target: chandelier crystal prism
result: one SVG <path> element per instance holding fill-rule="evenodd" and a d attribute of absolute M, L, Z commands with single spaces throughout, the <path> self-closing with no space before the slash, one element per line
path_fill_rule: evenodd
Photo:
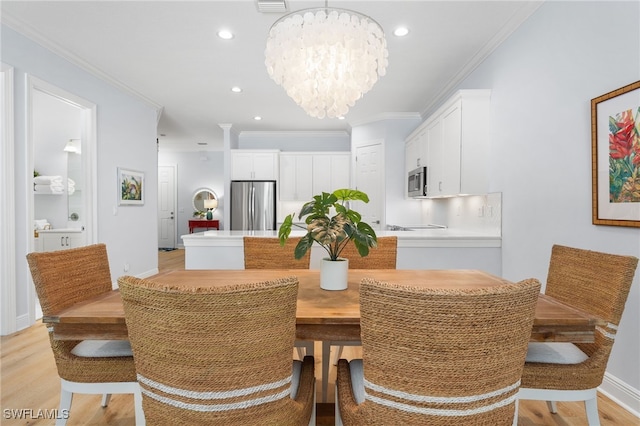
<path fill-rule="evenodd" d="M 345 116 L 354 103 L 372 88 L 379 78 L 385 75 L 388 62 L 388 51 L 383 29 L 375 20 L 357 12 L 345 9 L 322 7 L 324 8 L 305 9 L 285 15 L 273 24 L 270 30 L 265 51 L 265 64 L 269 75 L 276 83 L 284 88 L 287 94 L 312 117 L 321 118 L 327 117 L 331 118 Z"/>

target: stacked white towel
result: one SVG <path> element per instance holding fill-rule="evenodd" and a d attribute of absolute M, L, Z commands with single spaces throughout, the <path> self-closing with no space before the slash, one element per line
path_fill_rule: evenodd
<path fill-rule="evenodd" d="M 68 178 L 68 195 L 72 195 L 75 191 L 75 181 L 70 178 Z"/>
<path fill-rule="evenodd" d="M 34 177 L 34 184 L 39 185 L 61 184 L 63 183 L 63 181 L 62 176 L 45 176 L 42 175 Z"/>
<path fill-rule="evenodd" d="M 61 176 L 38 176 L 34 178 L 34 191 L 38 193 L 53 194 L 64 193 L 64 187 L 63 180 Z"/>

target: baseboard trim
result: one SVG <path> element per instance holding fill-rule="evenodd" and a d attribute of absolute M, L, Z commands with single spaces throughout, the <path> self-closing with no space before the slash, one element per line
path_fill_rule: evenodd
<path fill-rule="evenodd" d="M 29 319 L 29 315 L 28 314 L 24 314 L 16 317 L 16 331 L 19 331 L 27 328 L 34 324 L 32 324 Z"/>
<path fill-rule="evenodd" d="M 137 275 L 138 278 L 146 278 L 150 277 L 159 273 L 159 269 L 157 268 L 151 270 Z"/>
<path fill-rule="evenodd" d="M 633 388 L 626 383 L 614 376 L 606 372 L 602 383 L 598 390 L 624 409 L 640 419 L 640 390 Z"/>

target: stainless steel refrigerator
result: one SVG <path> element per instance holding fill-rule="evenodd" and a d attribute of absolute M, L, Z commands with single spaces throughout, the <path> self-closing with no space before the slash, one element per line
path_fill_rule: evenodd
<path fill-rule="evenodd" d="M 276 230 L 276 181 L 232 181 L 230 199 L 231 205 L 230 230 Z"/>

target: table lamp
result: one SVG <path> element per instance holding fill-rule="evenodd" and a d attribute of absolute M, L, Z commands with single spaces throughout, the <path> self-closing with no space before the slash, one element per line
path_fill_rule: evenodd
<path fill-rule="evenodd" d="M 207 199 L 205 200 L 204 201 L 204 206 L 206 210 L 207 208 L 206 219 L 211 221 L 212 217 L 212 210 L 218 207 L 218 203 L 216 199 Z"/>

